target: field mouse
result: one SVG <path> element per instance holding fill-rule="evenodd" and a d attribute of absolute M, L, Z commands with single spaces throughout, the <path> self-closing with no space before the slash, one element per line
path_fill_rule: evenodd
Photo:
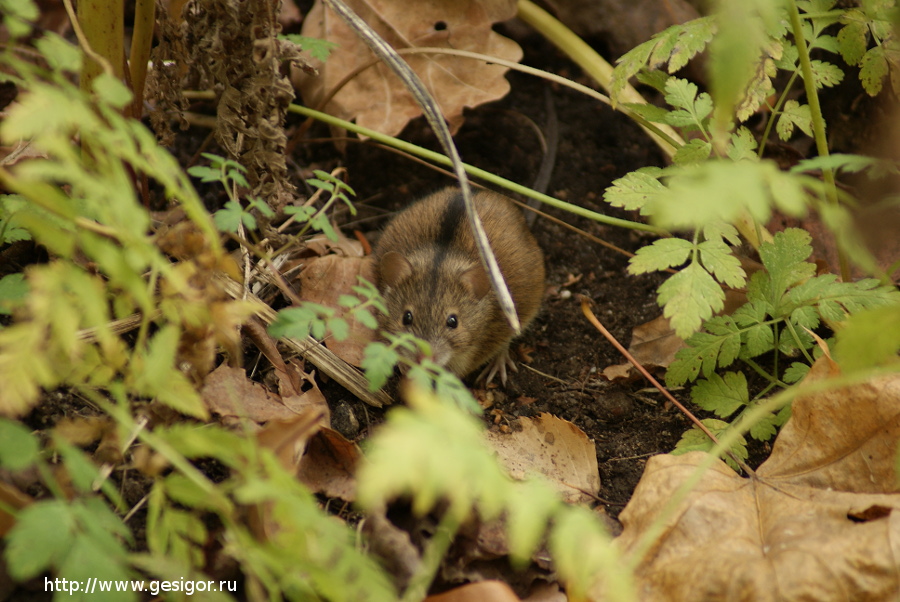
<path fill-rule="evenodd" d="M 507 366 L 516 369 L 507 352 L 513 333 L 502 313 L 480 259 L 466 216 L 461 191 L 450 186 L 414 203 L 394 218 L 385 229 L 373 252 L 381 292 L 385 299 L 389 315 L 382 320 L 382 328 L 391 333 L 409 332 L 431 344 L 434 361 L 461 378 L 490 360 L 495 361 L 479 376 L 489 382 L 497 372 L 505 385 Z M 474 202 L 514 303 L 523 330 L 534 319 L 540 307 L 545 285 L 543 254 L 531 233 L 519 208 L 508 197 L 489 191 L 474 191 Z"/>

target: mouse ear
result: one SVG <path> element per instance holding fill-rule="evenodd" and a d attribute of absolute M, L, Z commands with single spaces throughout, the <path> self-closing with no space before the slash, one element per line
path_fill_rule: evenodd
<path fill-rule="evenodd" d="M 380 261 L 379 266 L 381 285 L 386 286 L 395 287 L 412 274 L 412 266 L 407 258 L 394 250 L 383 255 Z"/>
<path fill-rule="evenodd" d="M 477 265 L 462 273 L 460 280 L 463 285 L 478 299 L 484 297 L 491 288 L 489 277 L 481 265 Z"/>

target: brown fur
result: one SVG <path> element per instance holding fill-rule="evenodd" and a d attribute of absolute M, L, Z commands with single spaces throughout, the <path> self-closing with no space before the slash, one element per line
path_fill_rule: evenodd
<path fill-rule="evenodd" d="M 389 316 L 382 321 L 382 327 L 391 333 L 409 332 L 429 342 L 436 362 L 462 377 L 506 350 L 513 334 L 502 314 L 480 260 L 462 205 L 461 193 L 455 188 L 447 188 L 418 201 L 401 213 L 388 225 L 377 244 L 373 254 L 380 278 L 379 287 L 386 300 Z M 542 252 L 527 227 L 521 212 L 508 198 L 494 192 L 478 191 L 475 195 L 475 205 L 512 297 L 523 329 L 529 325 L 538 312 L 543 295 L 545 275 Z M 412 324 L 407 326 L 402 323 L 406 311 L 412 311 Z M 454 329 L 447 325 L 449 316 L 456 316 L 458 324 Z"/>

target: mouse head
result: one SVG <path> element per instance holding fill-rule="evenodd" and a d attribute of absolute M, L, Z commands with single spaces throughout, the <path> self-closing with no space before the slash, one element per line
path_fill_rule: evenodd
<path fill-rule="evenodd" d="M 433 257 L 407 256 L 397 252 L 387 252 L 379 261 L 380 287 L 384 296 L 389 314 L 382 322 L 382 327 L 390 333 L 409 333 L 428 342 L 432 346 L 433 360 L 461 377 L 476 367 L 471 364 L 478 352 L 482 337 L 491 318 L 495 303 L 487 275 L 480 264 L 472 265 L 471 261 L 451 256 L 435 261 Z"/>

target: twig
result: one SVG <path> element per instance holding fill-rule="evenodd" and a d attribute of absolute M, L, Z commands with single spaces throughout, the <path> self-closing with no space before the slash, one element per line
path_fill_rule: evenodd
<path fill-rule="evenodd" d="M 584 315 L 604 336 L 638 371 L 690 420 L 715 444 L 719 444 L 718 438 L 691 412 L 664 388 L 617 340 L 602 324 L 593 313 L 590 308 L 590 298 L 581 295 L 581 308 Z M 742 460 L 729 450 L 724 451 L 743 470 L 749 475 L 755 476 L 755 472 Z"/>

